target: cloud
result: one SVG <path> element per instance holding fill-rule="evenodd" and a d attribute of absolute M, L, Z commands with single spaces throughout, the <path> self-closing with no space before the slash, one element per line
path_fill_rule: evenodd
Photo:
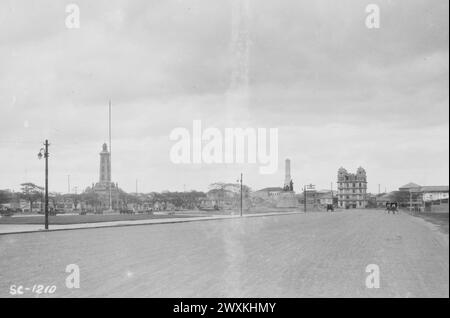
<path fill-rule="evenodd" d="M 177 127 L 191 127 L 193 119 L 201 119 L 205 126 L 226 127 L 276 127 L 280 129 L 280 163 L 286 156 L 292 159 L 294 181 L 300 184 L 305 180 L 327 187 L 341 164 L 351 168 L 362 164 L 368 171 L 374 190 L 379 182 L 391 187 L 414 180 L 419 183 L 448 183 L 448 2 L 443 0 L 419 1 L 378 1 L 381 12 L 381 29 L 368 29 L 364 25 L 365 7 L 370 1 L 344 0 L 293 1 L 248 1 L 247 11 L 237 0 L 217 2 L 202 0 L 172 1 L 76 1 L 80 8 L 81 28 L 70 30 L 65 27 L 65 3 L 19 1 L 2 1 L 0 9 L 0 111 L 2 122 L 0 129 L 0 163 L 4 167 L 0 187 L 15 187 L 26 178 L 42 178 L 39 164 L 34 157 L 44 139 L 50 139 L 55 156 L 53 167 L 54 186 L 61 192 L 65 189 L 65 175 L 71 174 L 73 181 L 84 187 L 97 180 L 99 148 L 107 138 L 107 106 L 110 98 L 113 103 L 113 120 L 114 178 L 127 190 L 133 190 L 135 178 L 142 179 L 141 190 L 181 189 L 184 182 L 190 188 L 206 189 L 209 182 L 235 179 L 235 174 L 244 169 L 253 188 L 282 184 L 282 169 L 274 176 L 260 176 L 254 166 L 175 166 L 168 160 L 170 131 Z M 233 82 L 236 71 L 248 77 L 248 90 Z M 248 46 L 248 55 L 241 45 Z"/>

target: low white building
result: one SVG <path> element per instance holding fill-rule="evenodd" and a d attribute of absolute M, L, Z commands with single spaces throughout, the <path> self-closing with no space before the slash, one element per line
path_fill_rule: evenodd
<path fill-rule="evenodd" d="M 449 212 L 449 186 L 423 186 L 420 190 L 422 193 L 423 206 L 425 212 Z"/>

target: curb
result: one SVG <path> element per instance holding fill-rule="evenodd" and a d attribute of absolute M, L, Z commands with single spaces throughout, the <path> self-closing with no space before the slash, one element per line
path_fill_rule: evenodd
<path fill-rule="evenodd" d="M 47 233 L 60 231 L 79 230 L 83 230 L 105 228 L 135 226 L 158 225 L 181 223 L 204 221 L 226 220 L 235 219 L 239 219 L 242 217 L 239 215 L 229 215 L 231 216 L 211 217 L 190 218 L 174 220 L 167 219 L 167 221 L 159 222 L 137 223 L 114 224 L 106 225 L 86 226 L 82 227 L 64 228 L 50 229 L 46 230 L 42 229 L 34 230 L 30 230 L 11 232 L 1 233 L 0 231 L 0 236 L 5 235 L 17 234 L 36 233 Z M 300 214 L 304 214 L 304 212 L 274 212 L 272 213 L 265 213 L 257 214 L 243 215 L 242 218 L 260 217 L 277 216 L 283 215 L 284 216 L 289 215 Z M 94 224 L 92 223 L 84 223 L 87 224 Z M 133 222 L 132 220 L 127 222 Z M 97 224 L 102 222 L 97 222 Z"/>

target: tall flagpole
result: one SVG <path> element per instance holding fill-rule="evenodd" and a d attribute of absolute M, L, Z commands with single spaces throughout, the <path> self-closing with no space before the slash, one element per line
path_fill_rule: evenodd
<path fill-rule="evenodd" d="M 112 210 L 112 195 L 111 190 L 112 176 L 112 172 L 111 159 L 112 155 L 111 136 L 111 100 L 109 100 L 109 143 L 110 161 L 109 165 L 110 171 L 109 190 L 109 200 L 110 210 Z"/>

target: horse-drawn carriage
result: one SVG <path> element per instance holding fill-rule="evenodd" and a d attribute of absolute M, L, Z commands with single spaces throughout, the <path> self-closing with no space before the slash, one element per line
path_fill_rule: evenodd
<path fill-rule="evenodd" d="M 386 210 L 388 214 L 391 212 L 394 214 L 397 212 L 398 214 L 398 203 L 396 202 L 386 202 Z"/>

